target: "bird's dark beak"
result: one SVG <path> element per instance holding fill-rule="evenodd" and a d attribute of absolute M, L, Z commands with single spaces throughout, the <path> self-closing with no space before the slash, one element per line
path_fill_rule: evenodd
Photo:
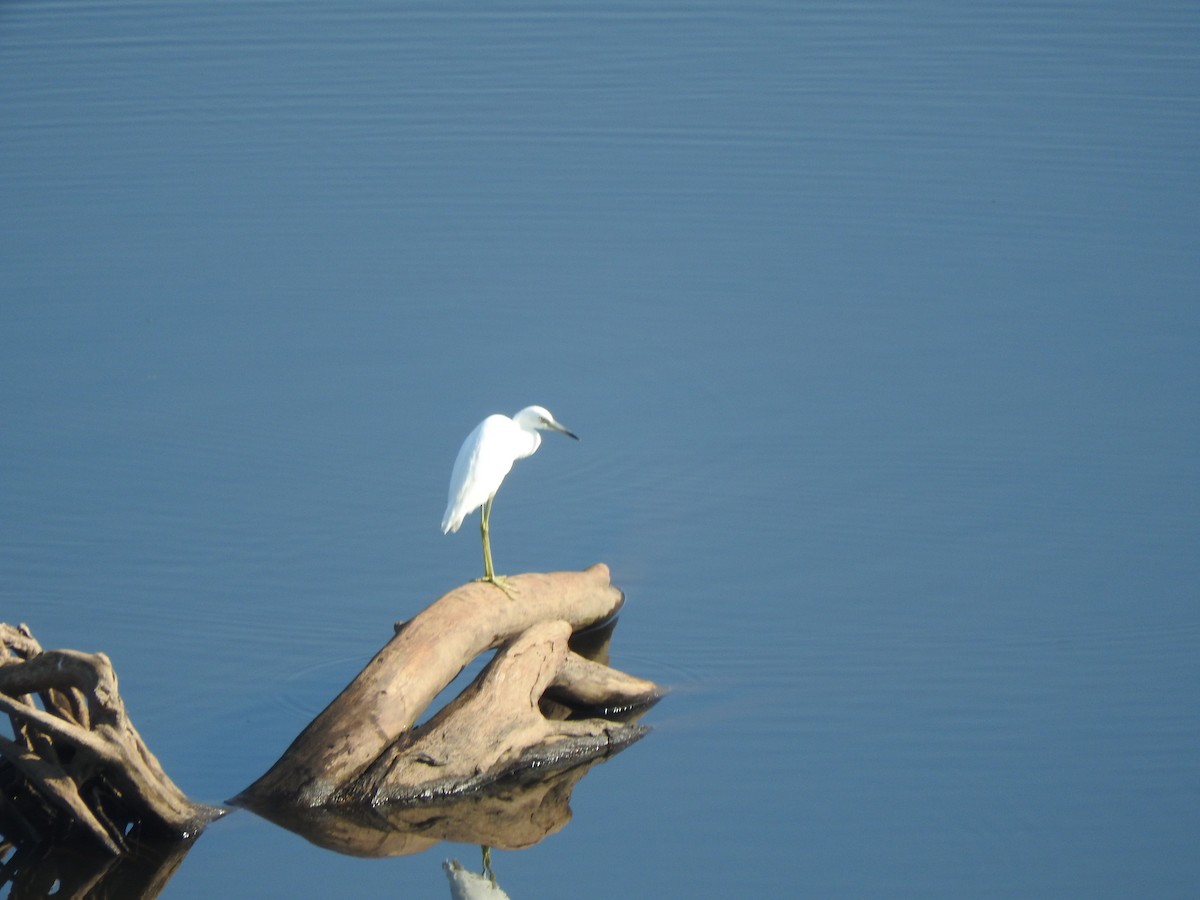
<path fill-rule="evenodd" d="M 578 441 L 579 439 L 576 435 L 557 422 L 549 422 L 550 427 L 566 436 Z"/>

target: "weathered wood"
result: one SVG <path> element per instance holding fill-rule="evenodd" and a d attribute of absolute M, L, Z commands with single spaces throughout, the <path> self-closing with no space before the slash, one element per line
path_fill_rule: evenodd
<path fill-rule="evenodd" d="M 341 792 L 345 798 L 374 804 L 462 792 L 498 779 L 518 768 L 564 756 L 591 756 L 628 743 L 643 731 L 620 723 L 590 720 L 573 721 L 547 718 L 540 709 L 541 696 L 560 673 L 569 655 L 567 644 L 571 629 L 565 621 L 549 621 L 532 626 L 506 646 L 471 685 L 427 723 L 396 740 L 366 770 Z"/>
<path fill-rule="evenodd" d="M 582 763 L 562 759 L 558 765 L 521 769 L 478 790 L 425 800 L 388 803 L 376 805 L 346 803 L 310 808 L 280 805 L 251 806 L 255 812 L 323 848 L 358 857 L 389 857 L 422 853 L 440 842 L 486 845 L 496 849 L 514 850 L 531 846 L 565 826 L 571 817 L 570 796 L 576 784 L 605 757 L 599 756 Z"/>
<path fill-rule="evenodd" d="M 610 582 L 608 567 L 598 564 L 584 571 L 517 575 L 506 580 L 505 589 L 476 581 L 449 592 L 398 629 L 396 634 L 327 708 L 300 734 L 273 767 L 234 801 L 250 806 L 289 805 L 304 808 L 338 803 L 375 804 L 398 799 L 418 799 L 475 789 L 517 769 L 565 758 L 582 760 L 606 754 L 637 739 L 645 728 L 603 718 L 564 721 L 558 711 L 547 715 L 542 697 L 551 691 L 557 700 L 599 711 L 649 706 L 664 693 L 653 683 L 620 674 L 573 654 L 567 646 L 571 634 L 614 616 L 624 597 Z M 477 655 L 498 647 L 500 651 L 480 676 L 451 704 L 417 729 L 413 726 L 428 705 Z"/>
<path fill-rule="evenodd" d="M 105 654 L 87 654 L 69 650 L 42 651 L 27 628 L 0 624 L 0 711 L 9 715 L 14 739 L 0 738 L 0 761 L 8 788 L 0 823 L 7 822 L 27 840 L 34 836 L 44 839 L 77 826 L 113 855 L 124 851 L 131 827 L 159 836 L 190 837 L 224 810 L 191 801 L 168 777 L 133 726 L 120 699 L 115 671 Z"/>

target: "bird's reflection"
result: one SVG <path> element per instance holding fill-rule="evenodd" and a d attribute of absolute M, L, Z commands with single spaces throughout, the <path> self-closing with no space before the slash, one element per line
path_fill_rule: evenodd
<path fill-rule="evenodd" d="M 450 886 L 450 893 L 452 900 L 508 900 L 509 895 L 500 888 L 491 869 L 490 858 L 490 848 L 484 847 L 484 872 L 475 873 L 468 870 L 456 859 L 450 859 L 443 862 L 443 869 L 447 876 Z"/>

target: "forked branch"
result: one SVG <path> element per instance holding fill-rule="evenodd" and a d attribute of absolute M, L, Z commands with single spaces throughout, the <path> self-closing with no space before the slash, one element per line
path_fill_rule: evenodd
<path fill-rule="evenodd" d="M 614 618 L 624 597 L 610 582 L 608 567 L 598 564 L 584 571 L 517 575 L 506 580 L 505 589 L 475 581 L 449 592 L 405 624 L 340 695 L 302 732 L 275 765 L 236 799 L 251 807 L 290 806 L 298 808 L 427 799 L 472 791 L 525 768 L 592 760 L 618 750 L 640 737 L 647 729 L 630 721 L 664 694 L 658 686 L 586 659 L 568 647 L 572 634 Z M 416 724 L 430 702 L 477 656 L 495 648 L 497 654 L 469 687 L 427 722 Z"/>

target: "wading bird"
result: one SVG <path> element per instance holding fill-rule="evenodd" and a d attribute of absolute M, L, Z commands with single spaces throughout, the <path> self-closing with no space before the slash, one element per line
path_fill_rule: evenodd
<path fill-rule="evenodd" d="M 457 532 L 466 516 L 482 506 L 481 529 L 485 574 L 483 580 L 499 585 L 493 568 L 489 539 L 490 512 L 494 497 L 515 461 L 532 455 L 541 444 L 540 430 L 553 430 L 577 440 L 576 436 L 555 420 L 546 408 L 534 405 L 524 408 L 511 418 L 498 414 L 488 416 L 467 437 L 457 455 L 450 481 L 447 506 L 442 522 L 442 533 Z"/>

